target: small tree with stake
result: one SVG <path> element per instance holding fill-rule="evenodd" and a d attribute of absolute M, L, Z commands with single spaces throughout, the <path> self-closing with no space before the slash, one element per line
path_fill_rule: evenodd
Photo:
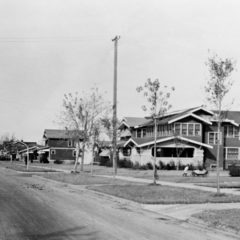
<path fill-rule="evenodd" d="M 222 109 L 223 101 L 230 90 L 232 86 L 233 83 L 229 78 L 231 74 L 234 69 L 235 64 L 230 58 L 222 59 L 220 58 L 216 55 L 213 56 L 208 58 L 208 60 L 205 65 L 207 65 L 209 70 L 210 78 L 205 87 L 205 90 L 208 96 L 207 99 L 217 110 L 216 118 L 217 122 L 217 162 L 216 160 L 217 166 L 217 194 L 220 194 L 220 183 L 219 185 L 220 179 L 219 159 L 220 153 L 220 139 L 221 135 L 220 134 L 222 118 Z"/>
<path fill-rule="evenodd" d="M 140 86 L 136 88 L 137 92 L 143 92 L 143 95 L 147 100 L 149 106 L 147 108 L 147 105 L 143 105 L 142 108 L 144 111 L 148 111 L 152 118 L 154 122 L 154 151 L 153 172 L 153 184 L 156 184 L 156 181 L 158 177 L 157 175 L 156 160 L 156 154 L 157 132 L 157 118 L 159 118 L 163 117 L 166 112 L 172 107 L 169 103 L 169 99 L 171 95 L 171 93 L 176 89 L 173 87 L 169 89 L 167 86 L 162 86 L 158 79 L 154 80 L 149 79 L 145 82 L 144 86 Z"/>

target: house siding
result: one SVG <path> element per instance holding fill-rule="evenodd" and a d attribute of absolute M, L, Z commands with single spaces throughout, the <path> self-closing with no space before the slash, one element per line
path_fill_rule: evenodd
<path fill-rule="evenodd" d="M 50 148 L 50 160 L 75 160 L 75 156 L 74 158 L 73 153 L 74 149 L 60 149 Z M 55 154 L 52 153 L 52 150 L 56 151 L 55 152 Z"/>

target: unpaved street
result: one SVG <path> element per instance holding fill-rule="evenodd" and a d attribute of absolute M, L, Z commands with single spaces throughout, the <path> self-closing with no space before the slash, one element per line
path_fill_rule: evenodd
<path fill-rule="evenodd" d="M 119 239 L 123 240 L 130 239 L 136 240 L 149 239 L 172 240 L 176 239 L 193 240 L 220 240 L 235 239 L 218 232 L 211 232 L 194 226 L 186 222 L 169 219 L 159 215 L 149 212 L 143 210 L 140 205 L 88 191 L 81 187 L 70 187 L 66 184 L 53 182 L 26 174 L 22 174 L 0 168 L 0 240 L 26 240 L 31 239 L 38 240 L 85 239 L 100 239 L 109 240 Z"/>

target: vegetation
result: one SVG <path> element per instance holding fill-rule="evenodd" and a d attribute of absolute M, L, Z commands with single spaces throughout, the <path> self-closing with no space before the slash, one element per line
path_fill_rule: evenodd
<path fill-rule="evenodd" d="M 239 226 L 240 218 L 240 209 L 226 209 L 222 210 L 212 210 L 204 211 L 200 213 L 196 214 L 193 215 L 193 217 L 197 218 L 203 221 L 203 222 L 211 227 L 223 228 L 223 229 L 227 228 L 235 231 L 240 232 L 240 224 Z"/>
<path fill-rule="evenodd" d="M 206 203 L 217 203 L 240 202 L 240 196 L 234 195 L 223 195 L 219 196 L 209 192 L 191 189 L 187 189 L 183 188 L 158 185 L 127 184 L 129 185 L 114 185 L 94 186 L 90 187 L 90 189 L 94 190 L 119 197 L 134 201 L 141 203 L 150 204 L 183 204 Z"/>
<path fill-rule="evenodd" d="M 240 175 L 240 166 L 232 165 L 228 167 L 229 171 L 229 175 L 233 177 L 239 177 Z"/>
<path fill-rule="evenodd" d="M 94 149 L 100 133 L 101 119 L 102 116 L 105 115 L 108 110 L 108 106 L 101 93 L 99 93 L 98 88 L 93 88 L 90 95 L 86 96 L 85 94 L 79 95 L 77 91 L 75 94 L 70 93 L 64 95 L 63 104 L 63 110 L 61 114 L 61 124 L 69 131 L 70 137 L 74 140 L 75 144 L 76 152 L 76 158 L 74 167 L 74 171 L 77 171 L 78 161 L 80 154 L 81 156 L 81 171 L 83 171 L 84 159 L 85 154 L 86 146 L 92 146 L 93 157 L 94 155 Z"/>
<path fill-rule="evenodd" d="M 226 59 L 222 59 L 220 58 L 216 55 L 213 56 L 208 58 L 207 64 L 209 71 L 210 75 L 210 79 L 205 87 L 206 92 L 208 96 L 207 100 L 216 108 L 217 112 L 216 118 L 218 125 L 217 129 L 218 127 L 217 133 L 218 131 L 217 152 L 217 193 L 220 193 L 219 180 L 220 175 L 219 172 L 219 164 L 220 148 L 220 144 L 221 144 L 220 140 L 221 132 L 220 134 L 221 127 L 221 123 L 223 119 L 222 109 L 223 107 L 223 102 L 226 96 L 230 90 L 232 86 L 232 82 L 229 78 L 231 74 L 234 69 L 234 64 L 232 60 L 227 58 Z"/>
<path fill-rule="evenodd" d="M 154 80 L 148 79 L 143 86 L 140 86 L 136 88 L 137 92 L 143 92 L 143 96 L 147 99 L 147 102 L 149 106 L 147 108 L 147 105 L 142 106 L 143 111 L 148 111 L 152 118 L 154 122 L 154 149 L 153 170 L 153 184 L 156 184 L 156 181 L 158 177 L 157 173 L 156 162 L 156 152 L 157 130 L 157 118 L 159 118 L 163 117 L 166 112 L 171 108 L 171 104 L 169 104 L 169 99 L 171 95 L 171 93 L 176 89 L 173 87 L 169 89 L 168 89 L 167 85 L 163 86 L 158 79 Z"/>

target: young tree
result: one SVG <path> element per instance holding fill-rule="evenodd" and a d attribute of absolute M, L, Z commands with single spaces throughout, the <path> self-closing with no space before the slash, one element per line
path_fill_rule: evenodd
<path fill-rule="evenodd" d="M 77 92 L 74 94 L 70 93 L 64 95 L 63 104 L 63 110 L 61 114 L 61 122 L 68 131 L 71 136 L 75 141 L 76 153 L 76 157 L 75 162 L 74 171 L 77 171 L 77 166 L 80 153 L 81 151 L 81 166 L 80 170 L 83 171 L 84 158 L 85 154 L 86 146 L 92 146 L 92 153 L 96 144 L 97 139 L 99 135 L 100 123 L 100 118 L 108 109 L 107 104 L 103 97 L 99 92 L 97 87 L 91 89 L 91 94 L 87 96 L 85 95 L 80 96 Z M 92 163 L 93 165 L 93 158 Z"/>
<path fill-rule="evenodd" d="M 220 188 L 219 184 L 220 176 L 219 162 L 220 150 L 221 126 L 222 118 L 222 112 L 223 102 L 226 96 L 230 90 L 232 86 L 233 82 L 229 78 L 233 70 L 234 70 L 235 64 L 230 58 L 222 59 L 215 55 L 213 56 L 208 58 L 206 64 L 209 70 L 210 78 L 205 87 L 205 90 L 207 94 L 207 100 L 216 108 L 217 112 L 216 118 L 217 122 L 217 159 L 217 194 L 221 193 L 220 192 Z"/>
<path fill-rule="evenodd" d="M 153 172 L 153 184 L 156 184 L 157 177 L 156 158 L 156 152 L 157 132 L 157 118 L 159 118 L 163 117 L 166 112 L 171 108 L 171 104 L 169 104 L 169 99 L 171 95 L 171 93 L 175 90 L 174 86 L 169 89 L 167 85 L 161 85 L 161 84 L 158 79 L 154 80 L 149 79 L 145 82 L 144 86 L 140 86 L 136 88 L 137 92 L 143 92 L 144 97 L 147 99 L 148 104 L 142 106 L 142 109 L 150 114 L 154 122 L 154 151 Z"/>

